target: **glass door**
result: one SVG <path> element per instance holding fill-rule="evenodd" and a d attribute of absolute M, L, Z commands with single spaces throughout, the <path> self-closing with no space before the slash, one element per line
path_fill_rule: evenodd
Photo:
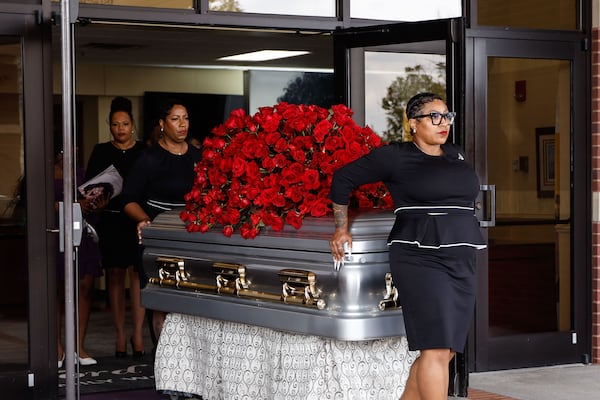
<path fill-rule="evenodd" d="M 450 140 L 458 145 L 464 142 L 464 81 L 463 77 L 464 47 L 464 27 L 462 19 L 441 20 L 368 27 L 336 31 L 334 35 L 334 76 L 337 100 L 350 106 L 354 112 L 354 118 L 360 125 L 368 125 L 385 140 L 410 140 L 410 134 L 404 130 L 403 112 L 407 102 L 417 92 L 428 91 L 441 95 L 447 102 L 449 109 L 458 112 Z M 466 353 L 456 356 L 450 368 L 451 377 L 449 395 L 466 396 L 467 374 Z"/>
<path fill-rule="evenodd" d="M 21 37 L 15 36 L 0 36 L 0 74 L 9 78 L 1 82 L 0 133 L 0 169 L 3 175 L 0 179 L 0 249 L 3 259 L 3 268 L 12 269 L 3 271 L 3 275 L 12 277 L 12 283 L 6 286 L 0 293 L 0 331 L 2 339 L 0 343 L 0 370 L 3 375 L 12 372 L 28 370 L 28 352 L 29 346 L 28 333 L 27 287 L 28 275 L 27 263 L 26 198 L 23 188 L 24 167 L 23 162 L 23 124 L 20 118 L 22 107 L 22 89 L 19 84 L 22 71 Z"/>
<path fill-rule="evenodd" d="M 579 177 L 585 166 L 585 93 L 575 71 L 582 71 L 583 54 L 579 43 L 474 39 L 475 59 L 473 74 L 474 99 L 472 104 L 474 117 L 473 136 L 467 136 L 470 145 L 477 149 L 477 168 L 483 183 L 494 188 L 496 192 L 487 194 L 495 199 L 495 223 L 487 228 L 488 247 L 478 266 L 480 289 L 478 300 L 475 359 L 475 368 L 480 371 L 581 362 L 586 347 L 585 312 L 585 235 L 585 197 L 589 184 Z"/>
<path fill-rule="evenodd" d="M 349 105 L 353 109 L 355 120 L 360 124 L 368 125 L 386 140 L 400 140 L 404 134 L 402 112 L 410 97 L 420 91 L 431 91 L 441 95 L 446 101 L 449 108 L 459 112 L 452 134 L 454 142 L 462 142 L 463 99 L 461 95 L 463 83 L 462 71 L 464 26 L 462 18 L 388 25 L 341 30 L 334 33 L 334 76 L 337 102 Z"/>
<path fill-rule="evenodd" d="M 55 293 L 55 275 L 53 267 L 48 264 L 48 238 L 47 227 L 55 224 L 51 208 L 53 203 L 45 199 L 53 193 L 47 187 L 47 172 L 51 163 L 46 164 L 47 126 L 51 126 L 44 108 L 44 93 L 49 93 L 50 78 L 44 75 L 44 61 L 49 55 L 48 48 L 44 49 L 42 30 L 34 15 L 0 14 L 0 247 L 3 287 L 0 293 L 0 391 L 4 399 L 31 399 L 54 395 L 57 389 L 56 366 L 56 336 L 51 326 L 55 309 L 50 293 Z"/>

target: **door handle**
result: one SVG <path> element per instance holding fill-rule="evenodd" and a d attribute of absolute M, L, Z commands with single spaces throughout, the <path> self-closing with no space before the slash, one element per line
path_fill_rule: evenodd
<path fill-rule="evenodd" d="M 496 190 L 495 185 L 480 185 L 480 190 L 483 192 L 489 192 L 488 196 L 484 193 L 483 198 L 483 202 L 481 201 L 476 202 L 475 205 L 476 210 L 480 210 L 483 216 L 480 220 L 480 227 L 494 227 L 496 224 Z M 483 217 L 487 218 L 489 219 L 484 219 Z"/>
<path fill-rule="evenodd" d="M 72 229 L 72 233 L 73 246 L 79 246 L 81 243 L 82 235 L 84 224 L 83 216 L 80 203 L 72 203 L 72 222 L 73 226 Z M 65 247 L 64 238 L 64 232 L 65 228 L 64 223 L 64 202 L 59 202 L 59 233 L 61 233 L 59 236 L 59 248 L 60 252 L 64 252 Z"/>

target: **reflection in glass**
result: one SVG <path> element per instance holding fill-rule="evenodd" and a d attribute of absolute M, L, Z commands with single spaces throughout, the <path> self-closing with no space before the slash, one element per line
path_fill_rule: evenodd
<path fill-rule="evenodd" d="M 335 17 L 336 12 L 335 0 L 304 0 L 301 2 L 289 2 L 262 0 L 209 0 L 209 11 L 234 12 L 255 13 L 330 17 Z M 80 4 L 94 4 L 116 6 L 124 6 L 175 9 L 194 9 L 194 0 L 80 0 Z M 54 2 L 59 2 L 59 0 L 51 0 Z"/>
<path fill-rule="evenodd" d="M 410 4 L 407 2 L 383 0 L 350 0 L 350 14 L 351 18 L 371 19 L 395 21 L 420 21 L 460 17 L 462 14 L 461 0 L 421 0 L 417 3 Z"/>
<path fill-rule="evenodd" d="M 254 13 L 273 14 L 335 17 L 335 0 L 314 0 L 292 1 L 247 0 L 209 0 L 209 11 L 224 11 L 235 12 Z"/>
<path fill-rule="evenodd" d="M 24 170 L 23 144 L 22 81 L 22 59 L 19 39 L 0 37 L 0 111 L 0 253 L 2 257 L 2 274 L 7 277 L 0 293 L 0 371 L 22 369 L 21 365 L 27 365 L 28 360 L 27 325 L 27 245 L 25 225 L 25 196 L 21 186 Z"/>
<path fill-rule="evenodd" d="M 504 26 L 537 29 L 572 30 L 577 29 L 577 18 L 578 0 L 558 0 L 536 1 L 508 0 L 478 0 L 477 5 L 477 24 L 484 26 Z"/>
<path fill-rule="evenodd" d="M 194 9 L 194 0 L 79 0 L 79 3 L 84 4 L 106 5 L 113 6 L 128 6 L 137 7 L 160 8 L 183 9 Z M 51 0 L 54 2 L 59 2 L 59 0 Z"/>
<path fill-rule="evenodd" d="M 422 91 L 432 91 L 445 98 L 446 90 L 445 65 L 446 55 L 366 51 L 365 56 L 365 123 L 386 140 L 408 139 L 410 135 L 404 129 L 404 122 L 403 115 L 406 102 L 415 94 Z"/>
<path fill-rule="evenodd" d="M 570 84 L 570 65 L 568 61 L 506 58 L 490 58 L 488 62 L 488 107 L 487 144 L 488 182 L 496 185 L 496 227 L 489 228 L 489 335 L 496 336 L 533 332 L 567 331 L 571 329 L 570 195 Z M 553 178 L 544 182 L 544 176 Z"/>

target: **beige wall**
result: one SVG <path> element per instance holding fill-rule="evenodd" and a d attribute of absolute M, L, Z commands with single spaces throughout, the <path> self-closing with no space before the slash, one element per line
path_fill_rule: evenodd
<path fill-rule="evenodd" d="M 78 100 L 83 107 L 83 143 L 81 147 L 83 162 L 86 163 L 94 144 L 111 140 L 107 120 L 110 109 L 110 102 L 114 96 L 126 96 L 132 100 L 134 119 L 138 124 L 142 121 L 143 99 L 144 92 L 148 91 L 182 93 L 198 93 L 243 95 L 244 91 L 243 76 L 243 70 L 225 70 L 178 68 L 169 68 L 130 66 L 106 65 L 77 65 L 75 77 L 75 90 Z M 61 69 L 56 65 L 54 72 L 54 94 L 60 94 L 62 90 L 61 81 Z"/>

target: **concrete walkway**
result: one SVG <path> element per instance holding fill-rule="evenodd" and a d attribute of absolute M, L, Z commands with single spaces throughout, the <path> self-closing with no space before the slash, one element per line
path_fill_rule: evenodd
<path fill-rule="evenodd" d="M 469 378 L 470 382 L 468 399 L 449 396 L 449 400 L 600 400 L 600 365 L 587 365 L 578 364 L 549 367 L 521 369 L 478 373 L 470 373 Z M 152 389 L 135 391 L 102 393 L 80 396 L 86 400 L 135 400 L 139 399 L 156 400 L 170 400 L 169 396 L 158 393 Z"/>
<path fill-rule="evenodd" d="M 600 400 L 600 365 L 569 364 L 565 365 L 548 367 L 519 369 L 478 373 L 469 373 L 469 388 L 476 389 L 520 400 Z"/>

